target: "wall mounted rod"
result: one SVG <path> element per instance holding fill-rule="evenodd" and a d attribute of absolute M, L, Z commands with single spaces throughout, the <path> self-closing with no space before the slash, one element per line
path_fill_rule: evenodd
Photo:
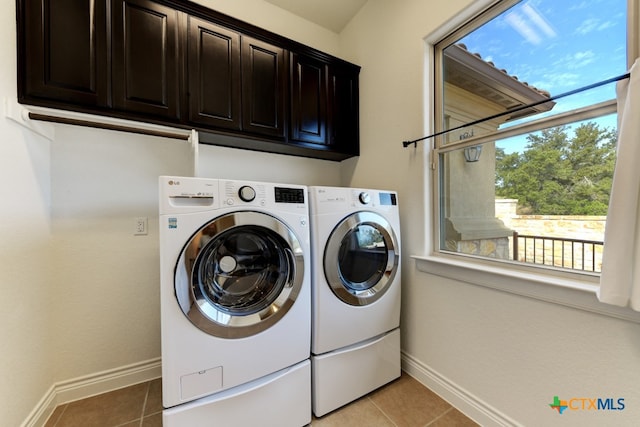
<path fill-rule="evenodd" d="M 417 139 L 409 141 L 403 141 L 403 147 L 405 148 L 412 144 L 417 145 L 417 143 L 422 141 L 442 135 L 471 126 L 478 124 L 516 112 L 550 102 L 561 98 L 579 93 L 598 87 L 625 79 L 630 78 L 630 72 L 622 75 L 598 82 L 576 89 L 529 104 L 517 107 L 480 119 L 442 131 Z"/>
<path fill-rule="evenodd" d="M 175 139 L 188 140 L 191 134 L 186 133 L 165 131 L 132 127 L 133 126 L 118 125 L 78 119 L 60 117 L 44 114 L 29 112 L 28 115 L 29 119 L 55 123 L 74 125 L 110 130 L 148 135 Z"/>

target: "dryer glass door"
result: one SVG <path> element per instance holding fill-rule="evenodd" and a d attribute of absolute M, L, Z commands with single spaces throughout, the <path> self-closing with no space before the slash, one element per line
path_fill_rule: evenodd
<path fill-rule="evenodd" d="M 295 234 L 281 221 L 266 214 L 255 212 L 238 212 L 217 218 L 204 226 L 191 238 L 178 262 L 176 273 L 176 295 L 183 312 L 195 326 L 212 335 L 228 338 L 246 337 L 265 330 L 284 316 L 295 300 L 300 290 L 304 273 L 304 264 L 301 246 Z"/>
<path fill-rule="evenodd" d="M 352 305 L 367 305 L 372 303 L 382 296 L 391 284 L 398 268 L 399 252 L 395 235 L 388 221 L 378 214 L 371 212 L 357 212 L 343 219 L 333 231 L 325 248 L 324 266 L 326 278 L 334 294 L 343 301 Z"/>

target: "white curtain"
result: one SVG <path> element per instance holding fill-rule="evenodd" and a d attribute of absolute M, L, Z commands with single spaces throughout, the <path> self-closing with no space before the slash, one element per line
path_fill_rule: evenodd
<path fill-rule="evenodd" d="M 618 130 L 617 157 L 612 186 L 604 238 L 604 250 L 598 298 L 602 302 L 620 306 L 629 306 L 636 311 L 640 311 L 640 144 L 640 58 L 631 67 L 629 79 L 622 80 L 617 83 Z"/>

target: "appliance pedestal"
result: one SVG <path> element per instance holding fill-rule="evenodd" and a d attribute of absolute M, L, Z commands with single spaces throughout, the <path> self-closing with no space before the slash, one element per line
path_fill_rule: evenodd
<path fill-rule="evenodd" d="M 400 342 L 400 329 L 398 328 L 384 334 L 362 342 L 320 355 L 312 355 L 313 412 L 318 418 L 388 383 L 401 375 Z"/>
<path fill-rule="evenodd" d="M 277 427 L 299 427 L 311 423 L 311 403 L 310 399 L 311 383 L 311 365 L 308 359 L 298 364 L 240 386 L 187 403 L 163 410 L 163 427 L 174 427 L 196 426 L 203 427 L 237 427 L 254 426 Z"/>

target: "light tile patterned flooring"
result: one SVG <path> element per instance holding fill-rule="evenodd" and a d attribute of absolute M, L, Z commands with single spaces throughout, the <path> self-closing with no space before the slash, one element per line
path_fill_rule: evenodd
<path fill-rule="evenodd" d="M 449 404 L 409 375 L 403 373 L 400 378 L 342 408 L 320 418 L 313 418 L 311 427 L 347 427 L 351 426 L 382 427 L 469 427 L 477 425 Z M 58 406 L 44 427 L 162 427 L 161 380 L 157 379 L 93 397 Z"/>

